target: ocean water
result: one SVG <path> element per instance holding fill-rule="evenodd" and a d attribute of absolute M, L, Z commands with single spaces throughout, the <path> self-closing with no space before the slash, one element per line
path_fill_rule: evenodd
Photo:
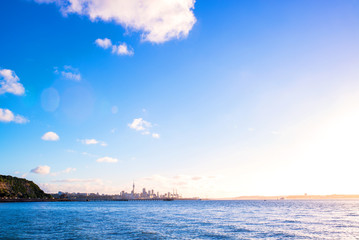
<path fill-rule="evenodd" d="M 330 200 L 314 201 L 285 201 L 173 201 L 169 202 L 159 201 L 100 202 L 59 202 L 37 203 L 0 203 L 0 239 L 359 239 L 359 201 L 345 200 L 334 201 Z"/>

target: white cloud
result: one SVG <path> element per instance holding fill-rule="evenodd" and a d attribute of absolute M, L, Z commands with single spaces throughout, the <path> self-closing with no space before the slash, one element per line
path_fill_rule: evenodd
<path fill-rule="evenodd" d="M 62 71 L 61 74 L 63 77 L 70 80 L 79 81 L 81 80 L 81 75 L 79 73 L 75 73 L 71 72 Z"/>
<path fill-rule="evenodd" d="M 74 81 L 81 81 L 82 77 L 78 69 L 73 67 L 69 65 L 65 65 L 63 68 L 63 69 L 60 73 L 57 67 L 55 67 L 55 69 L 54 73 L 57 74 L 61 73 L 61 76 L 66 79 Z"/>
<path fill-rule="evenodd" d="M 96 39 L 95 42 L 96 45 L 104 49 L 112 48 L 112 54 L 121 55 L 126 55 L 130 56 L 134 55 L 134 50 L 130 47 L 128 47 L 126 43 L 119 43 L 118 45 L 112 44 L 111 40 L 107 38 L 103 38 L 105 39 Z"/>
<path fill-rule="evenodd" d="M 118 159 L 109 157 L 101 157 L 103 158 L 99 158 L 95 161 L 100 162 L 113 163 L 117 163 L 118 161 Z"/>
<path fill-rule="evenodd" d="M 160 138 L 160 134 L 153 132 L 151 134 L 150 127 L 151 129 L 153 125 L 149 122 L 144 120 L 145 119 L 139 118 L 135 118 L 132 122 L 127 125 L 132 129 L 137 130 L 135 131 L 140 131 L 142 135 L 151 135 L 153 138 L 158 139 Z M 156 127 L 156 124 L 155 125 Z"/>
<path fill-rule="evenodd" d="M 14 122 L 17 123 L 21 124 L 29 122 L 29 120 L 24 117 L 20 115 L 16 115 L 14 118 Z"/>
<path fill-rule="evenodd" d="M 6 93 L 6 92 L 11 93 L 17 95 L 23 95 L 25 91 L 25 90 L 22 84 L 19 82 L 20 80 L 13 70 L 5 69 L 0 69 L 0 95 Z"/>
<path fill-rule="evenodd" d="M 4 109 L 0 108 L 0 122 L 13 122 L 21 124 L 29 122 L 29 120 L 24 117 L 20 115 L 14 115 L 13 112 L 8 109 Z"/>
<path fill-rule="evenodd" d="M 134 55 L 134 53 L 133 49 L 129 49 L 126 43 L 121 43 L 118 45 L 113 45 L 112 48 L 112 53 L 118 55 L 126 55 L 130 56 Z"/>
<path fill-rule="evenodd" d="M 158 139 L 160 138 L 160 135 L 157 133 L 152 133 L 152 137 Z"/>
<path fill-rule="evenodd" d="M 135 129 L 137 131 L 143 131 L 147 129 L 148 128 L 152 127 L 152 124 L 151 123 L 146 121 L 141 118 L 138 118 L 134 119 L 132 123 L 128 124 L 128 125 L 131 129 Z"/>
<path fill-rule="evenodd" d="M 112 45 L 112 44 L 111 40 L 107 38 L 101 39 L 100 38 L 95 40 L 96 45 L 104 49 L 107 49 L 111 47 Z"/>
<path fill-rule="evenodd" d="M 138 31 L 142 32 L 142 40 L 157 43 L 162 43 L 174 39 L 179 39 L 187 37 L 189 33 L 196 21 L 193 11 L 195 0 L 108 0 L 34 0 L 39 3 L 55 3 L 61 8 L 61 12 L 65 15 L 76 13 L 76 14 L 88 16 L 92 21 L 101 20 L 107 22 L 113 22 L 122 26 L 128 30 Z"/>
<path fill-rule="evenodd" d="M 99 141 L 95 139 L 84 139 L 80 140 L 77 140 L 84 144 L 89 145 L 94 145 L 98 144 L 102 146 L 107 146 L 107 143 L 103 141 Z"/>
<path fill-rule="evenodd" d="M 43 166 L 39 166 L 31 170 L 32 173 L 40 174 L 42 175 L 46 175 L 50 173 L 50 167 L 45 165 Z"/>
<path fill-rule="evenodd" d="M 83 143 L 89 145 L 93 144 L 97 144 L 100 142 L 95 139 L 85 139 L 80 141 Z"/>
<path fill-rule="evenodd" d="M 45 141 L 57 141 L 59 140 L 59 136 L 54 132 L 48 132 L 44 134 L 41 139 Z"/>

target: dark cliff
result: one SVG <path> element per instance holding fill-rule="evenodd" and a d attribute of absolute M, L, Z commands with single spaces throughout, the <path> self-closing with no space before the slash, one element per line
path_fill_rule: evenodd
<path fill-rule="evenodd" d="M 31 181 L 26 180 L 26 179 L 9 176 L 0 175 L 0 198 L 4 199 L 49 199 L 53 197 L 49 194 L 44 193 L 44 191 L 40 189 L 38 185 Z"/>

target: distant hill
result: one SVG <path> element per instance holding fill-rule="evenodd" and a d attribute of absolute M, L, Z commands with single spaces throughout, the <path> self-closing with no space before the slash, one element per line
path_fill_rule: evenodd
<path fill-rule="evenodd" d="M 47 194 L 42 190 L 34 182 L 26 180 L 26 179 L 9 176 L 0 175 L 0 199 L 49 199 L 53 197 L 49 194 Z"/>

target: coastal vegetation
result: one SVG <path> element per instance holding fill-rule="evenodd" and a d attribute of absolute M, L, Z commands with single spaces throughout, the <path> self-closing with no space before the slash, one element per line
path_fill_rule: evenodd
<path fill-rule="evenodd" d="M 50 199 L 53 197 L 49 194 L 46 194 L 43 190 L 39 189 L 41 188 L 33 182 L 22 178 L 19 178 L 10 176 L 0 175 L 0 199 Z"/>

